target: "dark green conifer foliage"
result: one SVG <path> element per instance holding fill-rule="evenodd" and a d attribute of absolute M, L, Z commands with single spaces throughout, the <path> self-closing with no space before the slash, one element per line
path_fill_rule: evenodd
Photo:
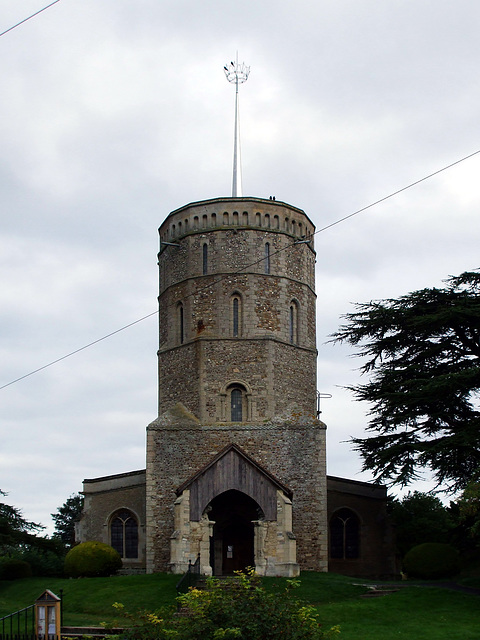
<path fill-rule="evenodd" d="M 5 554 L 14 549 L 31 545 L 40 544 L 40 539 L 34 534 L 44 528 L 42 525 L 28 521 L 23 516 L 21 510 L 5 503 L 0 502 L 0 555 Z M 5 496 L 6 494 L 0 490 L 0 496 Z"/>
<path fill-rule="evenodd" d="M 75 524 L 80 518 L 83 508 L 84 500 L 82 494 L 73 494 L 67 499 L 63 505 L 57 508 L 57 513 L 51 514 L 55 525 L 55 530 L 53 537 L 62 541 L 68 547 L 72 546 L 75 542 Z"/>
<path fill-rule="evenodd" d="M 474 270 L 446 280 L 444 287 L 419 290 L 397 298 L 356 305 L 356 311 L 345 316 L 346 322 L 333 337 L 333 342 L 346 342 L 358 348 L 357 355 L 366 359 L 360 370 L 369 376 L 369 382 L 351 387 L 356 398 L 371 404 L 371 420 L 367 428 L 371 435 L 352 439 L 355 449 L 363 456 L 363 469 L 373 471 L 377 480 L 406 485 L 419 476 L 421 469 L 429 467 L 439 485 L 451 491 L 462 489 L 480 466 L 480 397 L 480 273 Z"/>
<path fill-rule="evenodd" d="M 458 518 L 461 524 L 466 531 L 469 538 L 473 541 L 480 547 L 480 470 L 467 484 L 462 494 L 456 504 L 458 511 Z"/>

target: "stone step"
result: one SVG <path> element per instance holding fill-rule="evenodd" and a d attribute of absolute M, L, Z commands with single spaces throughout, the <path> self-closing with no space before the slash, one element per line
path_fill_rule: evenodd
<path fill-rule="evenodd" d="M 144 568 L 123 568 L 118 570 L 116 575 L 142 575 L 146 574 L 146 569 Z"/>
<path fill-rule="evenodd" d="M 61 629 L 61 636 L 68 638 L 85 638 L 86 636 L 94 638 L 106 638 L 111 635 L 119 635 L 125 632 L 125 628 L 113 628 L 107 629 L 103 627 L 95 627 L 91 626 L 87 627 L 83 627 L 63 626 Z"/>
<path fill-rule="evenodd" d="M 386 589 L 378 588 L 380 589 L 374 588 L 369 588 L 369 591 L 366 593 L 361 595 L 362 598 L 366 598 L 379 597 L 392 594 L 398 592 L 398 589 Z"/>

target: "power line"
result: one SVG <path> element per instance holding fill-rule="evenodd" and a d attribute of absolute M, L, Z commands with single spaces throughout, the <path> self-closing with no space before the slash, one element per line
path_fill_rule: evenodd
<path fill-rule="evenodd" d="M 155 311 L 120 328 L 112 332 L 61 357 L 18 378 L 0 387 L 1 390 L 22 380 L 60 362 L 104 340 L 129 328 L 158 313 L 158 311 Z"/>
<path fill-rule="evenodd" d="M 432 173 L 397 190 L 386 196 L 381 198 L 366 206 L 322 228 L 316 231 L 314 235 L 315 235 L 324 231 L 373 207 L 429 179 L 463 162 L 479 154 L 480 150 L 474 152 Z"/>
<path fill-rule="evenodd" d="M 22 24 L 23 24 L 32 18 L 36 16 L 57 3 L 61 1 L 59 0 L 55 0 L 55 1 L 46 6 L 28 17 L 24 19 L 19 22 L 1 33 L 0 32 L 0 37 L 6 34 Z"/>
<path fill-rule="evenodd" d="M 480 149 L 415 181 L 337 220 L 316 231 L 312 236 L 319 234 L 401 193 L 445 171 L 479 154 L 480 154 Z M 71 352 L 8 383 L 0 387 L 0 391 L 22 380 L 56 364 L 119 333 L 157 314 L 158 314 L 158 309 L 106 335 Z M 217 279 L 209 282 L 194 293 L 197 294 L 203 290 L 211 287 L 220 282 L 226 277 L 230 277 L 232 273 L 223 274 Z M 234 272 L 242 272 L 264 261 L 266 258 L 261 258 Z M 298 240 L 293 242 L 278 250 L 271 254 L 272 256 L 298 245 Z"/>

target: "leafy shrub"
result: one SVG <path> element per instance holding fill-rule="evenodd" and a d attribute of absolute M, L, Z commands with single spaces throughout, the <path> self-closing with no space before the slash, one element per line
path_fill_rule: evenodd
<path fill-rule="evenodd" d="M 67 554 L 65 558 L 64 569 L 66 575 L 70 577 L 91 577 L 108 576 L 114 574 L 122 565 L 122 561 L 118 552 L 108 545 L 97 541 L 90 541 L 78 545 L 72 548 Z"/>
<path fill-rule="evenodd" d="M 451 516 L 451 511 L 444 506 L 438 497 L 425 493 L 415 491 L 409 493 L 401 499 L 393 499 L 389 505 L 389 511 L 394 522 L 396 542 L 398 549 L 402 556 L 415 546 L 427 542 L 451 543 L 451 533 L 454 527 L 454 523 Z"/>
<path fill-rule="evenodd" d="M 460 566 L 460 560 L 458 552 L 449 544 L 439 543 L 423 543 L 412 548 L 406 555 L 404 559 L 404 568 L 409 576 L 425 579 L 433 579 L 450 577 L 458 573 Z"/>
<path fill-rule="evenodd" d="M 64 553 L 61 554 L 46 550 L 29 549 L 23 552 L 19 557 L 31 566 L 33 576 L 50 577 L 58 577 L 63 576 L 64 566 Z"/>
<path fill-rule="evenodd" d="M 236 576 L 225 581 L 208 577 L 206 588 L 202 590 L 192 588 L 185 594 L 178 597 L 177 601 L 182 615 L 176 615 L 163 611 L 143 614 L 144 624 L 130 629 L 127 633 L 128 640 L 217 640 L 238 639 L 245 640 L 325 640 L 339 634 L 338 626 L 322 631 L 318 619 L 318 614 L 315 608 L 293 597 L 291 592 L 300 582 L 296 580 L 288 580 L 286 590 L 268 593 L 262 586 L 259 578 L 251 568 L 243 572 L 237 572 Z M 114 607 L 124 615 L 123 605 L 115 602 Z"/>
<path fill-rule="evenodd" d="M 0 560 L 0 579 L 5 580 L 12 580 L 31 577 L 32 575 L 32 569 L 29 563 L 23 560 L 15 558 L 4 558 Z"/>

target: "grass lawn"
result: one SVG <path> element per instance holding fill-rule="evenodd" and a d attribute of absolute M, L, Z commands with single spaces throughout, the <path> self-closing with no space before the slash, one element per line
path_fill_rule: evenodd
<path fill-rule="evenodd" d="M 396 593 L 374 598 L 361 598 L 369 590 L 357 584 L 365 581 L 338 575 L 306 572 L 301 575 L 301 586 L 295 593 L 316 606 L 319 612 L 322 623 L 326 629 L 339 624 L 341 632 L 338 640 L 480 640 L 480 596 L 471 595 L 446 589 L 416 586 L 400 587 Z M 269 588 L 282 581 L 273 579 L 266 579 Z M 476 580 L 466 581 L 472 586 L 476 586 Z"/>
<path fill-rule="evenodd" d="M 400 589 L 397 593 L 380 597 L 339 602 L 322 605 L 318 608 L 322 622 L 327 628 L 335 624 L 340 624 L 342 640 L 414 640 L 478 640 L 480 636 L 480 597 L 456 592 L 450 590 L 424 587 L 409 587 Z"/>
<path fill-rule="evenodd" d="M 401 587 L 396 593 L 376 598 L 361 598 L 367 589 L 354 583 L 362 582 L 344 576 L 308 572 L 301 575 L 301 587 L 294 594 L 315 605 L 325 628 L 340 624 L 340 640 L 480 640 L 480 597 L 445 589 L 414 586 Z M 57 579 L 33 578 L 9 582 L 0 582 L 0 617 L 30 604 L 47 588 L 57 594 L 64 589 L 64 625 L 95 625 L 105 621 L 111 622 L 115 619 L 122 623 L 112 607 L 113 602 L 122 602 L 129 611 L 141 609 L 153 610 L 174 604 L 177 576 L 162 574 L 85 579 Z M 284 589 L 285 579 L 267 578 L 264 582 L 268 589 Z"/>
<path fill-rule="evenodd" d="M 69 626 L 97 625 L 104 621 L 110 622 L 119 616 L 112 606 L 114 602 L 122 602 L 129 611 L 134 612 L 140 609 L 154 610 L 166 606 L 174 605 L 176 595 L 175 586 L 180 577 L 170 574 L 119 576 L 108 578 L 63 579 L 59 578 L 33 578 L 11 581 L 0 581 L 0 617 L 33 603 L 36 598 L 48 588 L 58 596 L 63 588 L 64 610 L 64 625 Z"/>

